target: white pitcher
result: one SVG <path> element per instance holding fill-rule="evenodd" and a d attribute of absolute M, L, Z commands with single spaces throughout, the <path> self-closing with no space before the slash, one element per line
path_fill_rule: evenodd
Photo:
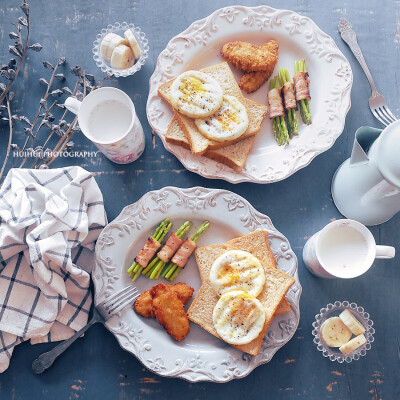
<path fill-rule="evenodd" d="M 366 225 L 376 225 L 385 222 L 395 215 L 400 209 L 400 120 L 393 123 L 383 130 L 367 127 L 361 127 L 356 132 L 351 157 L 340 166 L 333 177 L 331 190 L 334 202 L 339 211 L 348 218 L 356 220 Z"/>

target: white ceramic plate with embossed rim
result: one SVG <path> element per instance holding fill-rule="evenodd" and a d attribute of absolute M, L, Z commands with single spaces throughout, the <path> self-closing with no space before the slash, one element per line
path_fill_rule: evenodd
<path fill-rule="evenodd" d="M 150 89 L 147 105 L 147 115 L 149 123 L 161 139 L 166 149 L 174 154 L 189 171 L 196 172 L 204 177 L 223 179 L 233 183 L 245 182 L 270 183 L 283 180 L 310 163 L 314 157 L 330 148 L 343 131 L 346 115 L 350 107 L 350 95 L 353 78 L 350 64 L 338 48 L 332 38 L 325 33 L 309 18 L 288 10 L 280 10 L 265 6 L 251 7 L 233 6 L 217 10 L 206 18 L 195 22 L 184 31 L 172 39 L 158 57 L 157 65 L 150 81 Z M 157 88 L 163 83 L 173 78 L 188 69 L 199 69 L 225 60 L 220 55 L 220 49 L 225 42 L 237 40 L 248 41 L 254 44 L 260 44 L 270 39 L 276 39 L 280 42 L 279 58 L 275 73 L 282 67 L 288 68 L 291 74 L 294 75 L 294 61 L 305 58 L 310 75 L 312 100 L 310 104 L 313 118 L 313 125 L 307 126 L 300 121 L 299 135 L 293 138 L 287 147 L 279 147 L 273 138 L 272 125 L 267 116 L 264 121 L 243 170 L 239 173 L 222 164 L 204 157 L 194 156 L 190 151 L 166 142 L 165 137 L 169 123 L 173 115 L 170 106 L 157 95 Z M 267 91 L 266 83 L 259 90 L 250 95 L 245 96 L 260 103 L 266 103 Z M 242 75 L 232 66 L 231 68 L 238 81 Z"/>
<path fill-rule="evenodd" d="M 174 223 L 172 230 L 176 230 L 185 219 L 193 221 L 192 233 L 205 219 L 210 221 L 210 227 L 199 241 L 199 246 L 225 242 L 230 239 L 260 229 L 267 229 L 269 233 L 269 243 L 277 261 L 277 267 L 295 277 L 295 283 L 286 294 L 292 310 L 274 319 L 264 339 L 260 353 L 256 356 L 247 355 L 219 340 L 195 324 L 191 323 L 191 332 L 182 342 L 175 342 L 155 320 L 142 318 L 129 307 L 106 322 L 106 326 L 116 337 L 122 348 L 132 353 L 150 370 L 162 376 L 181 378 L 191 382 L 205 381 L 226 382 L 232 379 L 245 377 L 257 366 L 269 362 L 278 349 L 288 342 L 297 328 L 300 316 L 299 303 L 301 288 L 298 277 L 297 259 L 288 241 L 273 225 L 269 217 L 258 212 L 244 198 L 230 191 L 197 187 L 182 189 L 174 187 L 166 187 L 159 190 L 149 192 L 135 203 L 124 208 L 119 216 L 104 228 L 96 244 L 96 264 L 92 276 L 95 287 L 95 305 L 131 283 L 126 271 L 148 236 L 152 234 L 155 228 L 167 215 Z M 194 287 L 196 294 L 202 283 L 193 256 L 188 264 L 177 279 Z M 147 290 L 157 282 L 143 277 L 134 282 L 140 291 Z"/>

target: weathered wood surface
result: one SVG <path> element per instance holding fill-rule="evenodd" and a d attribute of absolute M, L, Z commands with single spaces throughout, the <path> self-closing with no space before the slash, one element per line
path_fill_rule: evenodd
<path fill-rule="evenodd" d="M 208 180 L 185 170 L 177 159 L 166 151 L 157 137 L 153 146 L 152 134 L 145 115 L 148 85 L 158 55 L 170 38 L 183 30 L 193 21 L 206 16 L 216 9 L 233 3 L 225 0 L 165 0 L 161 1 L 99 0 L 40 1 L 32 0 L 32 42 L 39 41 L 44 47 L 42 53 L 31 53 L 17 83 L 17 108 L 29 116 L 33 114 L 43 89 L 37 81 L 45 72 L 40 62 L 44 60 L 54 61 L 60 56 L 66 56 L 70 65 L 80 64 L 100 78 L 91 54 L 93 40 L 102 27 L 117 21 L 132 21 L 147 33 L 151 50 L 147 63 L 140 73 L 127 79 L 113 80 L 109 84 L 123 89 L 132 97 L 146 134 L 146 151 L 139 161 L 127 166 L 112 164 L 102 156 L 88 159 L 59 159 L 55 166 L 78 164 L 93 172 L 103 192 L 108 216 L 111 221 L 124 206 L 135 201 L 147 191 L 169 185 L 188 187 L 196 185 L 229 189 L 245 197 L 259 210 L 269 215 L 277 228 L 287 236 L 299 259 L 299 274 L 303 288 L 300 325 L 292 340 L 278 352 L 270 363 L 259 367 L 246 378 L 221 385 L 206 383 L 192 384 L 176 379 L 164 379 L 148 371 L 132 356 L 121 349 L 113 336 L 103 326 L 95 326 L 60 358 L 46 374 L 33 376 L 30 367 L 33 359 L 55 345 L 51 344 L 31 346 L 27 343 L 17 347 L 8 370 L 0 376 L 0 399 L 187 399 L 205 399 L 238 398 L 378 400 L 400 399 L 399 358 L 400 275 L 398 259 L 376 262 L 373 268 L 360 279 L 328 281 L 315 278 L 306 271 L 301 258 L 302 249 L 308 237 L 331 220 L 340 217 L 330 197 L 330 181 L 337 166 L 350 155 L 355 129 L 362 125 L 380 127 L 368 109 L 369 86 L 360 68 L 337 32 L 337 24 L 340 17 L 347 17 L 357 32 L 359 42 L 378 86 L 393 111 L 400 116 L 398 75 L 400 68 L 400 6 L 398 2 L 357 0 L 350 2 L 288 0 L 284 3 L 274 0 L 269 1 L 269 6 L 292 9 L 310 17 L 325 31 L 333 37 L 352 65 L 354 76 L 351 108 L 347 118 L 345 130 L 332 149 L 317 157 L 309 166 L 282 182 L 270 185 L 241 184 L 233 185 L 222 181 Z M 365 358 L 347 365 L 333 363 L 322 357 L 312 342 L 311 325 L 320 308 L 336 300 L 351 300 L 365 307 L 375 324 L 376 334 L 372 349 Z M 0 4 L 0 60 L 8 60 L 8 33 L 19 12 L 16 8 L 20 1 L 2 0 Z M 396 216 L 387 223 L 371 229 L 377 241 L 398 247 L 400 217 Z M 85 138 L 74 137 L 78 150 L 95 150 Z M 6 138 L 4 129 L 0 127 L 0 158 L 4 157 Z M 260 1 L 244 0 L 243 5 L 260 5 Z"/>

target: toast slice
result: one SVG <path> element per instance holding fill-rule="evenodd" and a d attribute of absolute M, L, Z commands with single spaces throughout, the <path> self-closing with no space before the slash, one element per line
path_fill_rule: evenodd
<path fill-rule="evenodd" d="M 243 169 L 249 153 L 255 140 L 255 136 L 242 140 L 234 144 L 219 149 L 211 150 L 213 149 L 207 150 L 204 156 L 226 165 L 237 171 L 241 171 Z M 175 115 L 174 116 L 169 125 L 165 137 L 167 142 L 172 144 L 179 145 L 187 149 L 190 149 L 189 141 L 187 139 L 179 124 Z M 266 114 L 268 109 L 267 105 L 260 104 L 248 99 L 245 99 L 250 111 L 254 117 L 254 123 L 260 125 Z"/>
<path fill-rule="evenodd" d="M 263 266 L 270 268 L 276 268 L 276 261 L 271 250 L 270 250 L 268 242 L 268 231 L 264 230 L 259 230 L 244 236 L 230 240 L 226 244 L 250 253 L 260 260 Z M 216 253 L 220 254 L 224 251 L 220 244 L 202 247 L 196 250 L 196 258 L 198 265 L 208 258 L 201 253 L 209 252 L 212 256 Z M 274 316 L 281 315 L 290 311 L 290 305 L 286 298 L 283 298 L 279 304 Z M 200 275 L 202 281 L 208 278 L 208 271 L 206 275 L 207 268 L 205 266 L 199 267 Z M 197 261 L 197 254 L 199 254 L 199 258 Z"/>
<path fill-rule="evenodd" d="M 261 261 L 262 264 L 271 267 L 276 268 L 276 261 L 269 247 L 268 242 L 268 231 L 264 230 L 260 230 L 251 233 L 245 236 L 233 239 L 227 242 L 227 243 L 244 251 L 248 251 Z M 286 298 L 283 298 L 276 311 L 275 316 L 283 314 L 290 311 L 290 305 Z"/>
<path fill-rule="evenodd" d="M 230 141 L 220 142 L 208 139 L 199 132 L 195 124 L 193 119 L 178 113 L 175 114 L 177 120 L 189 143 L 192 153 L 198 155 L 203 155 L 209 149 L 218 149 L 230 145 L 247 138 L 255 135 L 260 130 L 262 120 L 253 114 L 248 107 L 246 102 L 227 62 L 221 63 L 199 70 L 211 76 L 219 82 L 225 94 L 235 96 L 246 108 L 249 119 L 249 126 L 246 132 L 238 138 Z M 174 79 L 161 85 L 158 89 L 158 95 L 170 104 L 170 88 Z M 265 116 L 266 111 L 263 115 Z"/>
<path fill-rule="evenodd" d="M 255 136 L 253 136 L 231 145 L 215 150 L 208 150 L 202 155 L 223 164 L 224 164 L 235 170 L 240 172 L 243 168 L 255 140 Z M 178 122 L 176 117 L 174 116 L 169 125 L 165 137 L 167 142 L 172 144 L 179 145 L 190 150 L 190 145 Z"/>
<path fill-rule="evenodd" d="M 213 310 L 219 298 L 211 286 L 208 277 L 211 266 L 217 257 L 224 252 L 230 250 L 239 249 L 229 244 L 220 244 L 203 247 L 196 249 L 196 259 L 201 277 L 204 278 L 202 285 L 198 293 L 188 311 L 188 316 L 191 321 L 199 325 L 204 329 L 215 336 L 219 337 L 214 326 L 212 319 Z M 263 330 L 258 337 L 248 344 L 234 346 L 235 348 L 252 355 L 258 354 L 261 348 L 262 342 L 279 304 L 291 286 L 294 282 L 294 278 L 287 274 L 271 266 L 263 265 L 266 276 L 266 283 L 263 290 L 258 298 L 263 305 L 265 309 L 266 318 Z"/>

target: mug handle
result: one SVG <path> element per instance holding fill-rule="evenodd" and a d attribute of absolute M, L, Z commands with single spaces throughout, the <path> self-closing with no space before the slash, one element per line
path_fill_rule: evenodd
<path fill-rule="evenodd" d="M 64 105 L 67 109 L 76 115 L 78 115 L 80 107 L 82 103 L 82 102 L 78 100 L 74 97 L 68 97 L 65 102 Z"/>
<path fill-rule="evenodd" d="M 395 254 L 395 248 L 391 246 L 376 245 L 376 258 L 387 259 L 394 258 Z"/>

